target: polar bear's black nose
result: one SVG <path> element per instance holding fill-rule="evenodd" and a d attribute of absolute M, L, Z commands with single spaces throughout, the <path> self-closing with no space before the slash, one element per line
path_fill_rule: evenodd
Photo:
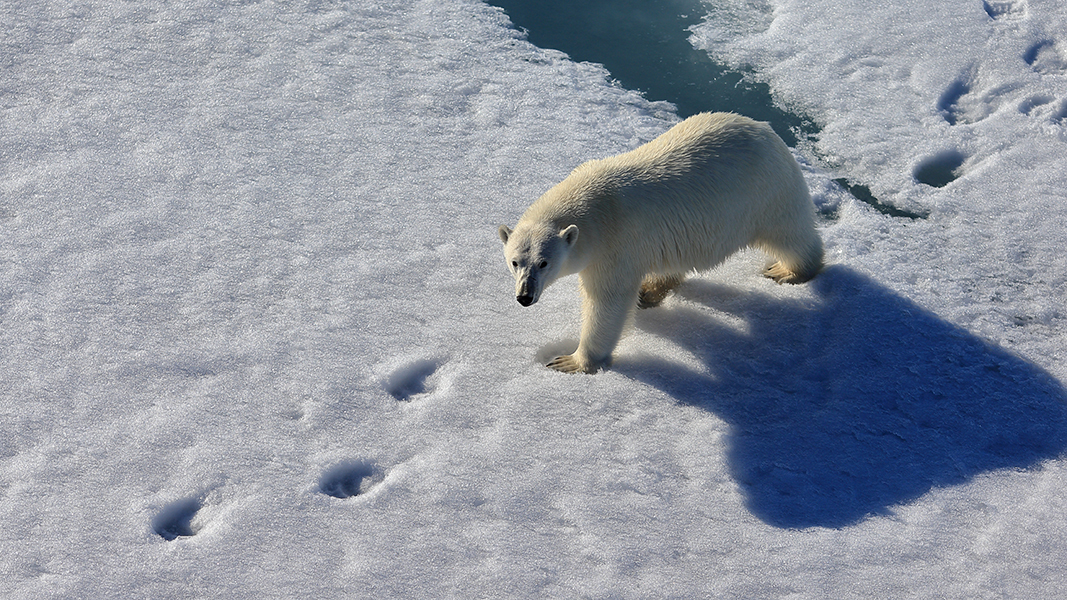
<path fill-rule="evenodd" d="M 528 295 L 521 295 L 516 298 L 519 303 L 523 306 L 530 306 L 534 301 L 533 297 Z"/>

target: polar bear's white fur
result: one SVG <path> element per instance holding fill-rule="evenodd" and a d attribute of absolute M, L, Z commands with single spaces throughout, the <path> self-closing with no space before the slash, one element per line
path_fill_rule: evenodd
<path fill-rule="evenodd" d="M 513 230 L 500 226 L 506 261 L 516 280 L 516 299 L 526 307 L 536 302 L 546 287 L 558 278 L 578 272 L 583 302 L 580 344 L 573 354 L 553 358 L 547 366 L 561 371 L 592 373 L 610 365 L 611 356 L 634 306 L 656 306 L 690 271 L 710 269 L 744 246 L 756 246 L 776 259 L 764 273 L 778 282 L 801 283 L 815 276 L 822 266 L 823 245 L 815 229 L 813 205 L 800 170 L 788 148 L 767 124 L 729 113 L 701 114 L 686 119 L 653 141 L 625 154 L 584 163 L 530 206 Z"/>

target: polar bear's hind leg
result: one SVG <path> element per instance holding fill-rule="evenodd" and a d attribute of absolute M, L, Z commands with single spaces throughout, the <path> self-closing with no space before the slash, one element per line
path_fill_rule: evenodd
<path fill-rule="evenodd" d="M 662 276 L 650 273 L 646 275 L 642 282 L 638 297 L 638 307 L 642 309 L 650 308 L 658 306 L 667 296 L 672 291 L 684 281 L 685 276 L 673 275 Z"/>
<path fill-rule="evenodd" d="M 770 264 L 764 269 L 764 275 L 779 283 L 799 284 L 808 281 L 817 275 L 823 266 L 823 247 L 821 239 L 812 227 L 809 234 L 805 236 L 803 240 L 798 243 L 788 246 L 779 242 L 771 243 L 763 242 L 760 246 L 773 257 L 778 260 Z"/>

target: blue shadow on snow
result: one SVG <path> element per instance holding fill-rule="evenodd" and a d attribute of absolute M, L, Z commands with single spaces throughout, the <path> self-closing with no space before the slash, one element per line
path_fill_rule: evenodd
<path fill-rule="evenodd" d="M 614 370 L 662 389 L 682 403 L 709 410 L 729 423 L 728 463 L 752 513 L 768 524 L 782 528 L 845 527 L 919 498 L 933 488 L 963 483 L 986 471 L 1033 468 L 1044 460 L 1061 456 L 1067 446 L 1067 390 L 1046 371 L 949 323 L 860 274 L 835 265 L 810 282 L 816 299 L 802 302 L 740 292 L 702 280 L 688 281 L 679 291 L 683 297 L 725 313 L 722 320 L 678 304 L 639 313 L 637 327 L 679 343 L 707 366 L 706 373 L 656 358 L 621 358 Z"/>

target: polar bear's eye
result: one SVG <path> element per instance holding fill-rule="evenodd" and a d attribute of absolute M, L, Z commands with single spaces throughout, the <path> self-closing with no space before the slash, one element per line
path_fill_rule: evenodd
<path fill-rule="evenodd" d="M 518 265 L 517 261 L 512 261 L 511 263 L 512 267 L 517 268 L 518 266 Z"/>
<path fill-rule="evenodd" d="M 547 261 L 542 260 L 539 264 L 539 268 L 544 269 L 548 265 Z"/>

